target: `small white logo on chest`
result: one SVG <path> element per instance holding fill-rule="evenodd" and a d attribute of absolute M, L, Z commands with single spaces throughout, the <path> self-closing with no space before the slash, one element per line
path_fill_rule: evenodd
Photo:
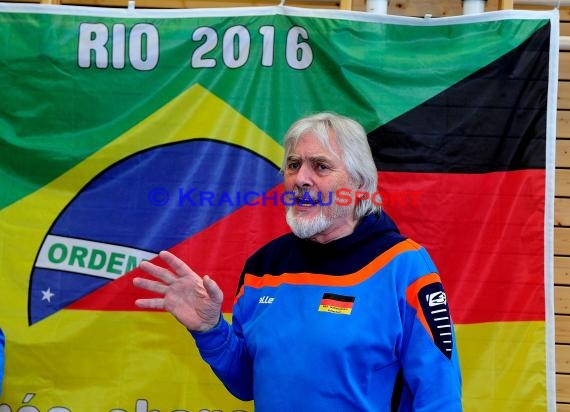
<path fill-rule="evenodd" d="M 274 299 L 273 297 L 267 296 L 261 296 L 263 297 L 259 298 L 259 304 L 269 304 L 273 303 Z"/>

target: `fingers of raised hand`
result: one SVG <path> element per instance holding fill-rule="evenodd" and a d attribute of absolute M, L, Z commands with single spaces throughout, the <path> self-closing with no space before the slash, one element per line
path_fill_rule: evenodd
<path fill-rule="evenodd" d="M 173 254 L 167 251 L 161 251 L 158 256 L 179 276 L 187 276 L 192 275 L 197 276 L 197 274 L 183 261 L 179 258 Z"/>
<path fill-rule="evenodd" d="M 148 299 L 138 299 L 135 301 L 135 305 L 141 308 L 150 309 L 164 309 L 164 299 L 160 298 L 150 298 Z"/>
<path fill-rule="evenodd" d="M 207 275 L 205 275 L 203 279 L 203 285 L 207 292 L 210 298 L 211 298 L 217 303 L 221 303 L 223 300 L 223 293 L 221 289 L 213 279 L 212 279 Z"/>
<path fill-rule="evenodd" d="M 171 272 L 167 269 L 156 265 L 147 261 L 143 261 L 140 265 L 140 269 L 167 284 L 171 284 L 175 281 L 177 277 Z"/>
<path fill-rule="evenodd" d="M 143 278 L 137 278 L 139 277 L 133 279 L 134 286 L 153 292 L 163 295 L 167 292 L 169 286 L 164 283 Z"/>

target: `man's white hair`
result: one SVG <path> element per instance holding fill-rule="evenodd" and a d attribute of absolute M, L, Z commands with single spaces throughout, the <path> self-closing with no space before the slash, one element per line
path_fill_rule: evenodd
<path fill-rule="evenodd" d="M 350 177 L 360 190 L 368 194 L 368 198 L 358 201 L 355 208 L 355 218 L 359 219 L 365 215 L 379 211 L 380 207 L 372 202 L 371 197 L 378 189 L 377 171 L 367 139 L 366 132 L 359 123 L 347 117 L 329 112 L 324 112 L 302 118 L 291 125 L 284 138 L 284 145 L 285 151 L 281 171 L 285 171 L 288 157 L 300 138 L 308 133 L 313 133 L 322 145 L 332 151 L 331 138 L 335 139 L 341 151 L 340 156 Z"/>

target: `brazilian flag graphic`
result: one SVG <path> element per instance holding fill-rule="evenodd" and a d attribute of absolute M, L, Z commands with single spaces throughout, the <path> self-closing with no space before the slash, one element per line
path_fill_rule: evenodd
<path fill-rule="evenodd" d="M 266 242 L 288 231 L 284 217 L 282 177 L 279 172 L 283 152 L 282 137 L 290 124 L 302 116 L 327 110 L 355 118 L 365 126 L 378 170 L 383 207 L 406 235 L 425 246 L 440 269 L 456 329 L 462 372 L 465 411 L 554 411 L 552 239 L 558 12 L 497 12 L 465 17 L 421 19 L 285 7 L 156 11 L 29 5 L 0 5 L 0 90 L 0 307 L 0 326 L 6 334 L 6 371 L 0 403 L 1 410 L 122 411 L 253 411 L 254 403 L 235 400 L 200 358 L 187 331 L 167 313 L 135 308 L 134 299 L 152 296 L 131 286 L 141 261 L 154 259 L 160 250 L 172 250 L 200 274 L 210 274 L 224 290 L 223 313 L 229 320 L 238 279 L 245 259 Z"/>

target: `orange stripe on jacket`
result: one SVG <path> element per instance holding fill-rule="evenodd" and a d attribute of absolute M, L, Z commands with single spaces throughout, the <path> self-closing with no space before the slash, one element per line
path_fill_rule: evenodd
<path fill-rule="evenodd" d="M 266 286 L 275 287 L 285 284 L 304 285 L 333 286 L 352 286 L 362 282 L 376 273 L 390 262 L 394 258 L 398 255 L 405 252 L 414 250 L 418 250 L 422 247 L 412 240 L 406 239 L 395 245 L 380 255 L 367 265 L 361 269 L 353 273 L 341 276 L 335 276 L 323 274 L 307 273 L 286 273 L 279 275 L 274 275 L 266 274 L 262 276 L 257 276 L 246 273 L 244 278 L 244 282 L 234 301 L 237 301 L 242 295 L 246 286 L 254 288 L 261 288 Z"/>
<path fill-rule="evenodd" d="M 440 276 L 436 273 L 431 273 L 423 276 L 418 279 L 413 283 L 409 285 L 406 291 L 406 299 L 409 305 L 413 307 L 416 310 L 418 318 L 432 339 L 434 339 L 418 299 L 418 293 L 424 286 L 435 283 L 441 283 Z"/>

